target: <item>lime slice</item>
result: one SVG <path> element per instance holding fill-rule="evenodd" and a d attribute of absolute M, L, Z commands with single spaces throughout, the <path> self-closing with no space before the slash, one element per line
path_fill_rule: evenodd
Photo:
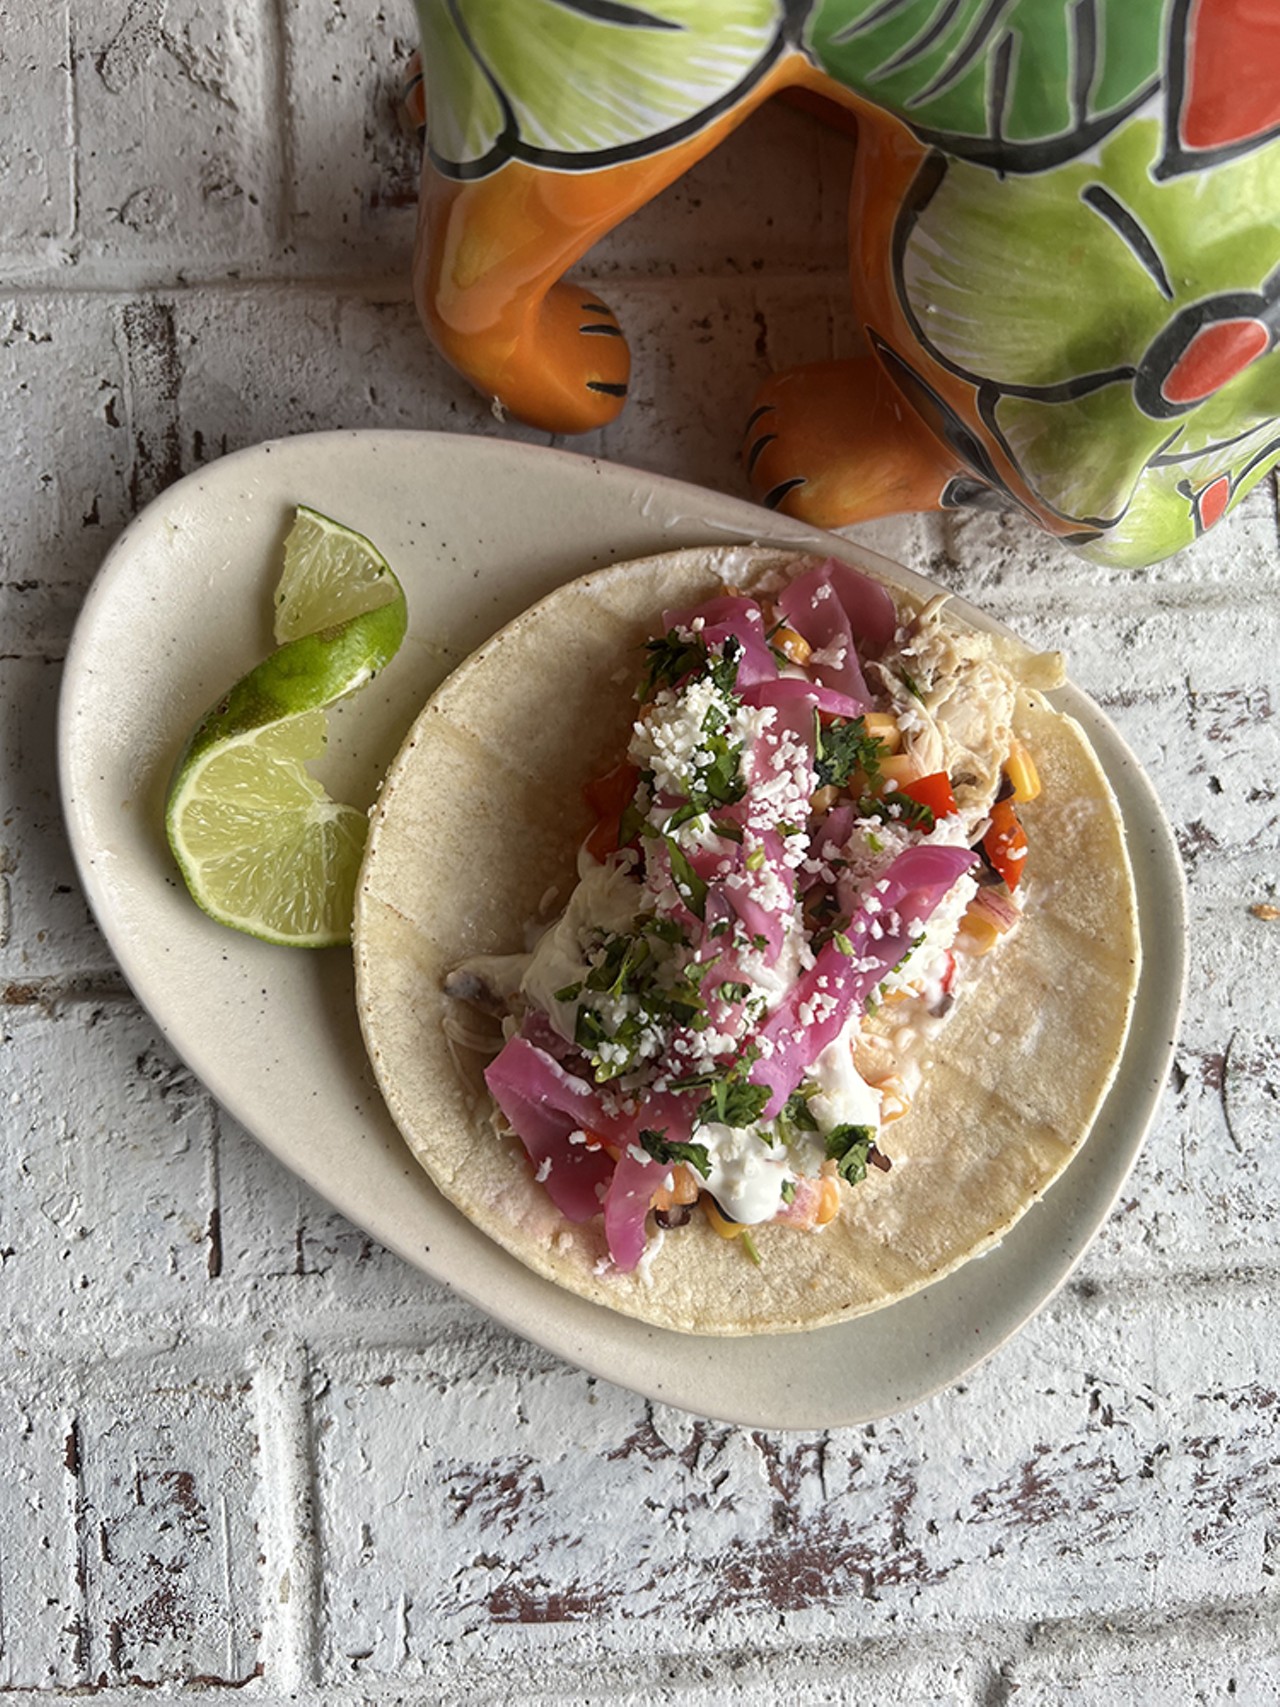
<path fill-rule="evenodd" d="M 364 537 L 308 509 L 300 508 L 286 544 L 284 572 L 276 596 L 276 633 L 283 643 L 218 701 L 195 728 L 175 768 L 165 812 L 169 844 L 193 899 L 218 922 L 276 943 L 304 948 L 349 943 L 355 883 L 368 827 L 364 811 L 332 800 L 306 767 L 324 751 L 327 735 L 326 707 L 360 687 L 392 659 L 404 635 L 408 617 L 403 591 L 384 559 Z"/>

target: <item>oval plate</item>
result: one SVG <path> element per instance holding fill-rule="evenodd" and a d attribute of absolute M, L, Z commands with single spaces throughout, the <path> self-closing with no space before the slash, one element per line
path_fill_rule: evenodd
<path fill-rule="evenodd" d="M 59 770 L 71 845 L 89 901 L 124 974 L 170 1044 L 237 1120 L 323 1197 L 384 1244 L 526 1337 L 601 1377 L 707 1417 L 759 1427 L 808 1428 L 864 1422 L 913 1405 L 988 1357 L 1056 1292 L 1108 1215 L 1141 1147 L 1172 1057 L 1185 978 L 1185 903 L 1177 851 L 1150 784 L 1108 720 L 1071 685 L 1051 697 L 1086 728 L 1119 800 L 1133 854 L 1145 961 L 1121 1069 L 1087 1143 L 1062 1179 L 993 1252 L 891 1308 L 835 1327 L 756 1340 L 687 1338 L 591 1305 L 530 1273 L 444 1202 L 411 1156 L 378 1095 L 361 1040 L 348 951 L 285 952 L 213 925 L 189 900 L 169 856 L 161 824 L 168 774 L 186 733 L 216 696 L 271 648 L 271 598 L 295 504 L 309 502 L 374 539 L 406 585 L 411 627 L 399 657 L 373 685 L 333 712 L 324 779 L 346 799 L 369 803 L 411 720 L 448 671 L 498 628 L 554 587 L 602 564 L 690 545 L 752 540 L 836 553 L 923 597 L 939 589 L 888 559 L 737 500 L 608 463 L 510 442 L 448 435 L 362 432 L 277 440 L 228 457 L 172 486 L 130 525 L 106 559 L 80 614 L 65 670 L 59 714 Z M 997 631 L 1001 625 L 956 599 L 974 625 Z"/>

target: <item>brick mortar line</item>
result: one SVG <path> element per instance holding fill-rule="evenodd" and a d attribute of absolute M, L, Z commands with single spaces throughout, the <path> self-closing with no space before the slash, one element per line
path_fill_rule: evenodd
<path fill-rule="evenodd" d="M 68 1006 L 105 1001 L 133 1002 L 142 1012 L 141 1007 L 122 973 L 116 967 L 98 970 L 55 973 L 24 977 L 7 977 L 0 987 L 0 1013 L 8 1011 L 11 1015 L 24 1009 L 39 1008 L 45 1017 L 54 1017 L 59 1010 Z"/>
<path fill-rule="evenodd" d="M 730 1674 L 742 1687 L 787 1684 L 797 1688 L 844 1684 L 860 1669 L 881 1673 L 908 1663 L 948 1662 L 957 1656 L 957 1632 L 964 1631 L 965 1699 L 975 1707 L 986 1707 L 999 1684 L 1016 1687 L 1019 1670 L 1031 1680 L 1063 1676 L 1062 1661 L 1085 1680 L 1130 1657 L 1133 1676 L 1179 1667 L 1197 1653 L 1211 1658 L 1221 1649 L 1225 1661 L 1269 1660 L 1280 1669 L 1274 1645 L 1280 1628 L 1274 1597 L 1266 1595 L 1186 1601 L 1156 1609 L 1123 1606 L 1074 1617 L 985 1620 L 980 1631 L 966 1628 L 962 1620 L 917 1634 L 869 1636 L 844 1642 L 798 1636 L 790 1648 L 734 1646 L 611 1655 L 597 1663 L 558 1659 L 554 1687 L 525 1672 L 518 1698 L 547 1707 L 563 1704 L 717 1699 Z M 509 1676 L 512 1654 L 503 1652 L 485 1661 L 471 1656 L 434 1669 L 415 1667 L 411 1682 L 388 1674 L 367 1676 L 358 1684 L 325 1682 L 290 1684 L 269 1669 L 263 1679 L 244 1688 L 201 1688 L 201 1699 L 211 1704 L 253 1702 L 263 1707 L 286 1700 L 299 1707 L 371 1707 L 375 1704 L 466 1702 L 468 1707 L 512 1701 Z M 41 1688 L 0 1689 L 0 1699 L 47 1707 L 90 1698 L 106 1707 L 137 1707 L 137 1687 L 89 1685 L 52 1691 Z M 200 1681 L 192 1678 L 152 1686 L 162 1694 Z M 1170 1637 L 1183 1639 L 1171 1650 Z"/>
<path fill-rule="evenodd" d="M 1069 573 L 1057 575 L 1051 587 L 1040 590 L 1026 577 L 1016 583 L 962 594 L 983 609 L 999 603 L 1001 619 L 1017 629 L 1018 612 L 1038 619 L 1050 617 L 1061 626 L 1070 620 L 1093 620 L 1113 607 L 1130 620 L 1147 622 L 1153 617 L 1168 615 L 1189 617 L 1219 612 L 1238 616 L 1249 594 L 1274 595 L 1280 576 L 1280 569 L 1232 581 L 1228 586 L 1207 585 L 1190 578 L 1184 582 L 1146 582 L 1141 587 L 1144 603 L 1141 613 L 1134 613 L 1129 583 L 1116 581 L 1107 586 L 1092 586 L 1086 581 L 1072 583 Z M 1271 660 L 1261 639 L 1255 639 L 1260 659 Z M 1186 575 L 1194 576 L 1195 564 L 1187 564 Z M 1194 636 L 1188 635 L 1188 646 L 1194 644 Z M 1019 571 L 1022 576 L 1029 577 L 1029 571 Z"/>
<path fill-rule="evenodd" d="M 115 297 L 131 300 L 143 295 L 180 299 L 202 294 L 248 296 L 271 290 L 413 304 L 413 291 L 406 250 L 406 267 L 395 272 L 303 271 L 296 273 L 254 272 L 251 258 L 230 263 L 245 270 L 238 275 L 193 275 L 189 271 L 176 281 L 172 269 L 156 269 L 154 263 L 141 262 L 130 279 L 112 271 L 109 265 L 100 275 L 92 262 L 76 263 L 89 276 L 68 278 L 66 269 L 5 274 L 5 258 L 0 255 L 0 297 L 19 302 L 81 297 Z M 766 285 L 757 273 L 732 270 L 693 270 L 676 275 L 683 286 L 716 288 L 735 287 L 754 297 L 823 284 L 848 296 L 848 273 L 832 267 L 769 274 Z M 651 274 L 597 267 L 573 269 L 573 276 L 587 282 L 647 293 L 669 294 L 673 278 L 669 271 Z M 369 238 L 367 246 L 374 249 L 376 240 Z"/>
<path fill-rule="evenodd" d="M 313 1634 L 320 1628 L 322 1573 L 317 1541 L 315 1444 L 310 1398 L 311 1371 L 307 1347 L 301 1340 L 290 1340 L 267 1359 L 254 1378 L 263 1467 L 261 1479 L 266 1505 L 262 1576 L 264 1619 L 261 1652 L 274 1656 L 269 1668 L 272 1684 L 293 1691 L 303 1691 L 316 1682 Z"/>
<path fill-rule="evenodd" d="M 1090 1616 L 985 1621 L 981 1633 L 966 1628 L 963 1655 L 972 1675 L 972 1707 L 987 1707 L 998 1679 L 1008 1680 L 1023 1665 L 1040 1673 L 1086 1644 L 1089 1669 L 1098 1671 L 1139 1644 L 1153 1647 L 1194 1626 L 1200 1651 L 1209 1653 L 1251 1637 L 1258 1646 L 1280 1635 L 1280 1618 L 1272 1595 L 1182 1602 L 1156 1610 L 1124 1606 Z M 550 1707 L 563 1702 L 636 1700 L 640 1689 L 694 1694 L 700 1684 L 710 1693 L 724 1680 L 705 1677 L 706 1667 L 731 1668 L 737 1677 L 756 1668 L 760 1682 L 820 1686 L 829 1681 L 846 1683 L 859 1666 L 883 1669 L 909 1661 L 953 1658 L 961 1619 L 951 1626 L 908 1636 L 873 1636 L 840 1644 L 800 1638 L 791 1650 L 726 1647 L 704 1652 L 675 1650 L 648 1659 L 649 1675 L 636 1679 L 646 1660 L 638 1655 L 619 1656 L 603 1665 L 604 1678 L 588 1665 L 559 1662 L 559 1674 L 571 1678 L 566 1688 L 542 1689 L 527 1680 L 521 1687 L 521 1698 Z M 395 1700 L 401 1686 L 392 1678 L 370 1681 L 362 1695 L 344 1697 L 341 1686 L 325 1698 L 342 1707 L 347 1699 L 375 1702 Z M 492 1678 L 483 1680 L 484 1695 L 467 1694 L 467 1704 L 510 1700 L 509 1695 L 488 1693 L 497 1686 Z M 1170 1666 L 1185 1658 L 1184 1651 L 1168 1656 Z M 437 1686 L 457 1685 L 436 1675 Z M 1275 1658 L 1274 1652 L 1264 1648 L 1262 1657 Z"/>
<path fill-rule="evenodd" d="M 859 1668 L 880 1672 L 906 1663 L 955 1658 L 957 1630 L 964 1630 L 965 1698 L 976 1707 L 1007 1698 L 994 1690 L 1014 1685 L 1019 1669 L 1055 1676 L 1053 1662 L 1087 1646 L 1087 1664 L 1075 1667 L 1083 1674 L 1100 1672 L 1139 1645 L 1152 1648 L 1194 1625 L 1192 1648 L 1210 1656 L 1220 1647 L 1241 1658 L 1239 1645 L 1251 1637 L 1262 1658 L 1275 1659 L 1274 1652 L 1264 1646 L 1280 1629 L 1271 1596 L 1184 1603 L 1156 1612 L 1126 1608 L 1075 1618 L 987 1621 L 979 1634 L 957 1621 L 952 1627 L 911 1636 L 872 1637 L 840 1644 L 798 1641 L 792 1650 L 739 1648 L 678 1652 L 656 1657 L 620 1656 L 596 1670 L 588 1665 L 558 1662 L 558 1673 L 568 1684 L 551 1690 L 525 1681 L 520 1698 L 548 1707 L 590 1699 L 594 1702 L 686 1699 L 717 1701 L 725 1678 L 706 1675 L 707 1670 L 728 1671 L 742 1684 L 820 1688 L 827 1684 L 846 1685 Z M 404 1700 L 401 1686 L 391 1678 L 370 1680 L 362 1694 L 346 1695 L 341 1686 L 325 1696 L 337 1706 Z M 468 1707 L 512 1699 L 490 1675 L 481 1682 L 479 1694 L 459 1677 L 435 1675 L 436 1688 L 465 1689 Z M 1163 1659 L 1171 1669 L 1186 1661 L 1185 1647 L 1176 1654 L 1150 1653 L 1151 1670 Z"/>
<path fill-rule="evenodd" d="M 292 144 L 294 125 L 276 120 L 289 113 L 291 94 L 288 31 L 285 5 L 276 1 L 260 8 L 257 46 L 265 61 L 261 84 L 262 96 L 267 109 L 262 115 L 262 129 L 275 156 L 273 168 L 262 174 L 262 179 L 269 187 L 269 201 L 263 210 L 264 224 L 277 252 L 290 242 L 291 226 L 296 225 L 290 191 L 296 179 Z"/>

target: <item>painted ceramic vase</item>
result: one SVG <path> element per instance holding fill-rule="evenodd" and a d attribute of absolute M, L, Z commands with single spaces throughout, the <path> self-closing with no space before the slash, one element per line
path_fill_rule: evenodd
<path fill-rule="evenodd" d="M 672 182 L 769 96 L 785 92 L 857 128 L 850 229 L 852 302 L 870 354 L 773 375 L 748 409 L 743 456 L 761 501 L 822 527 L 898 512 L 961 505 L 1016 507 L 1087 556 L 1123 566 L 1151 562 L 1186 545 L 1217 520 L 1280 459 L 1280 0 L 419 0 L 427 137 L 414 279 L 420 313 L 443 354 L 480 389 L 520 419 L 557 434 L 591 431 L 624 407 L 630 367 L 626 340 L 606 301 L 565 276 L 594 241 Z"/>

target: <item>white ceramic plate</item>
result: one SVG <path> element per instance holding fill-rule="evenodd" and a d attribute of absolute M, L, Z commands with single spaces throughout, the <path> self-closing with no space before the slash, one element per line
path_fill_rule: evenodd
<path fill-rule="evenodd" d="M 1135 1015 L 1118 1080 L 1080 1157 L 994 1252 L 880 1314 L 807 1334 L 710 1341 L 652 1328 L 580 1300 L 535 1276 L 477 1231 L 439 1195 L 413 1160 L 381 1102 L 361 1045 L 349 953 L 283 951 L 213 925 L 190 901 L 168 856 L 161 820 L 167 776 L 187 731 L 218 694 L 271 648 L 271 597 L 294 504 L 307 501 L 370 535 L 395 567 L 409 595 L 410 632 L 393 666 L 333 715 L 325 778 L 344 798 L 368 802 L 417 710 L 448 671 L 496 629 L 555 586 L 598 565 L 688 545 L 760 540 L 835 551 L 916 592 L 932 590 L 922 579 L 882 558 L 734 499 L 571 454 L 464 436 L 360 432 L 275 441 L 229 457 L 175 484 L 134 521 L 108 556 L 81 613 L 66 666 L 60 710 L 59 757 L 65 813 L 83 885 L 124 974 L 175 1050 L 244 1127 L 356 1224 L 520 1333 L 599 1376 L 705 1416 L 762 1427 L 844 1426 L 904 1409 L 957 1378 L 996 1349 L 1059 1288 L 1108 1214 L 1139 1151 L 1170 1061 L 1185 977 L 1185 911 L 1179 862 L 1156 800 L 1136 761 L 1095 706 L 1070 686 L 1054 698 L 1088 729 L 1121 804 L 1134 856 L 1145 959 Z M 990 629 L 999 626 L 961 603 L 967 618 Z"/>

